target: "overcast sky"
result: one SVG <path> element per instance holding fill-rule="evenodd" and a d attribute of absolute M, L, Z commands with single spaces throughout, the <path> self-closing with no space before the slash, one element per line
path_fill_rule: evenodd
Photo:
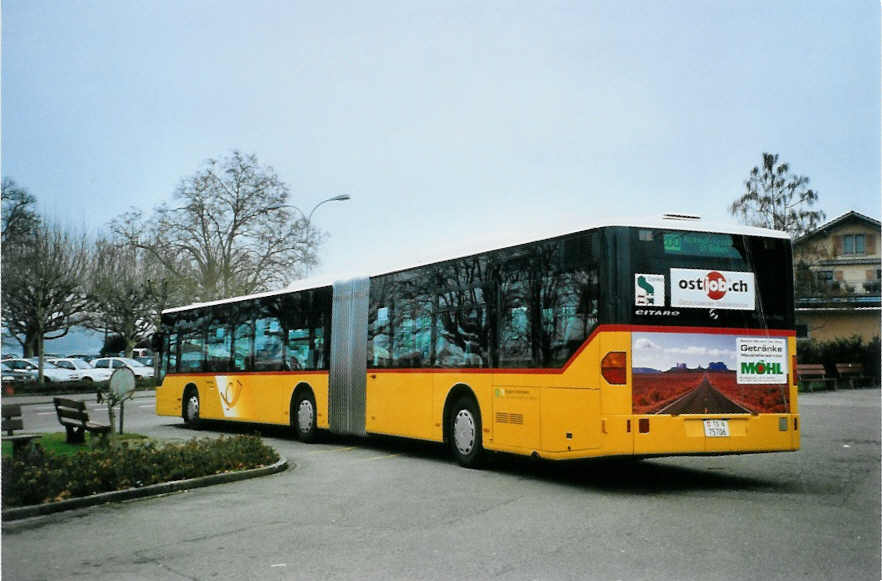
<path fill-rule="evenodd" d="M 331 235 L 315 273 L 328 276 L 419 261 L 472 245 L 580 226 L 610 216 L 647 216 L 677 209 L 727 221 L 726 206 L 743 191 L 743 180 L 765 151 L 778 153 L 820 193 L 820 207 L 831 218 L 851 209 L 880 217 L 880 3 L 876 0 L 833 1 L 555 2 L 342 2 L 150 0 L 3 0 L 2 5 L 2 171 L 36 196 L 44 213 L 95 232 L 133 205 L 147 211 L 170 197 L 180 179 L 195 172 L 205 160 L 240 148 L 272 166 L 292 188 L 293 202 L 306 210 L 331 195 L 349 193 L 351 201 L 324 205 L 313 222 Z"/>

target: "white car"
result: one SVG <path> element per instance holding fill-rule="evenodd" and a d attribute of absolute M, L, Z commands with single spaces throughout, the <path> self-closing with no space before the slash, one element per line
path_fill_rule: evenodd
<path fill-rule="evenodd" d="M 113 371 L 112 369 L 96 368 L 80 358 L 61 358 L 49 360 L 57 367 L 79 373 L 83 381 L 88 382 L 99 382 L 108 381 Z"/>
<path fill-rule="evenodd" d="M 63 369 L 57 367 L 47 360 L 44 360 L 43 376 L 45 382 L 57 382 L 76 381 L 80 379 L 80 374 L 74 371 Z M 28 359 L 15 358 L 2 361 L 12 369 L 16 371 L 20 371 L 33 372 L 35 378 L 38 371 L 38 358 L 32 358 Z"/>
<path fill-rule="evenodd" d="M 97 369 L 108 369 L 112 371 L 124 367 L 128 367 L 134 374 L 136 379 L 145 378 L 150 378 L 154 377 L 154 368 L 148 367 L 133 359 L 122 357 L 108 357 L 96 359 L 91 363 Z"/>

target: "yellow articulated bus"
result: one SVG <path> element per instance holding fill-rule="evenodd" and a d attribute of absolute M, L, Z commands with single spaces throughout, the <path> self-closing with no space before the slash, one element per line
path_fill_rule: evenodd
<path fill-rule="evenodd" d="M 313 441 L 318 430 L 357 435 L 384 434 L 446 443 L 461 465 L 478 465 L 485 450 L 563 459 L 618 455 L 640 456 L 794 451 L 799 445 L 791 246 L 787 234 L 755 228 L 710 226 L 698 218 L 679 216 L 638 224 L 608 225 L 374 276 L 171 309 L 163 312 L 161 386 L 157 389 L 156 408 L 159 415 L 180 416 L 191 427 L 206 419 L 289 425 L 300 440 Z"/>

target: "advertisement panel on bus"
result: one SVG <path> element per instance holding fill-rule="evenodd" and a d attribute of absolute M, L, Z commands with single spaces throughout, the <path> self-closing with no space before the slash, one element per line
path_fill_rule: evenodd
<path fill-rule="evenodd" d="M 632 395 L 633 413 L 646 414 L 686 414 L 789 413 L 787 338 L 713 333 L 632 332 Z"/>

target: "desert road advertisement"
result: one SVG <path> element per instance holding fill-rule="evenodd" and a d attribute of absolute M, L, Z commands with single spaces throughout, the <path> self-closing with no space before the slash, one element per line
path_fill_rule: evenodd
<path fill-rule="evenodd" d="M 692 414 L 785 413 L 789 411 L 788 392 L 788 363 L 786 339 L 770 337 L 749 337 L 714 334 L 634 332 L 632 338 L 633 413 L 648 414 Z"/>

